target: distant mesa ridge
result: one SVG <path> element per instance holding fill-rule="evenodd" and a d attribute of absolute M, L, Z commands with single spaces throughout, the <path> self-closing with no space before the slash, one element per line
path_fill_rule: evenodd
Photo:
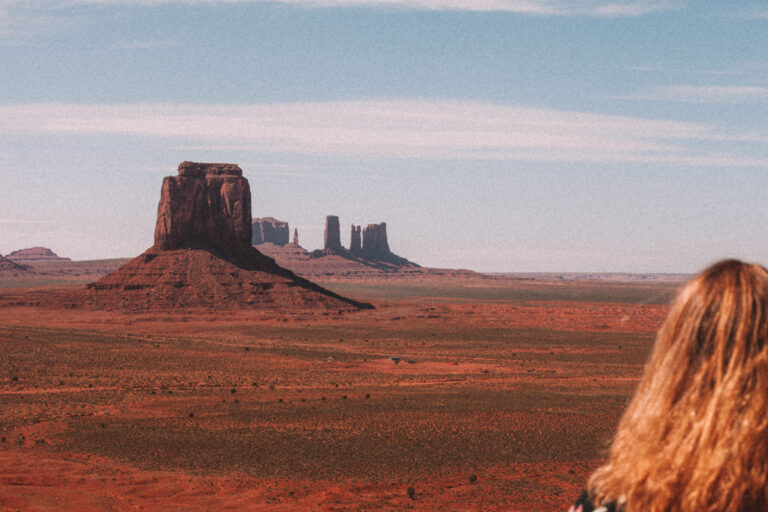
<path fill-rule="evenodd" d="M 377 276 L 434 275 L 446 273 L 437 269 L 425 269 L 414 263 L 393 253 L 388 244 L 386 223 L 370 224 L 365 227 L 353 224 L 350 228 L 350 245 L 349 250 L 342 245 L 340 221 L 338 215 L 327 215 L 325 223 L 323 248 L 309 252 L 298 244 L 298 231 L 294 229 L 294 237 L 291 245 L 266 241 L 255 245 L 260 251 L 274 258 L 282 265 L 303 276 L 323 278 L 341 276 L 373 277 Z M 269 217 L 254 220 L 254 226 L 272 223 L 287 224 Z M 283 233 L 281 242 L 287 240 Z"/>
<path fill-rule="evenodd" d="M 43 247 L 33 247 L 17 250 L 12 252 L 5 257 L 10 260 L 17 263 L 25 263 L 47 261 L 71 261 L 71 258 L 64 258 L 59 256 L 50 249 Z"/>
<path fill-rule="evenodd" d="M 288 222 L 280 221 L 272 217 L 264 217 L 252 220 L 252 241 L 253 245 L 259 245 L 265 243 L 272 243 L 276 245 L 283 246 L 289 244 L 289 226 Z M 294 230 L 294 241 L 297 245 L 297 232 Z"/>
<path fill-rule="evenodd" d="M 393 253 L 389 247 L 387 236 L 387 227 L 385 222 L 377 224 L 369 224 L 363 229 L 359 226 L 351 225 L 350 240 L 350 248 L 346 249 L 341 244 L 340 238 L 339 217 L 334 215 L 326 216 L 325 236 L 325 245 L 323 251 L 316 250 L 311 253 L 312 258 L 321 258 L 330 254 L 334 254 L 346 257 L 356 258 L 372 262 L 384 262 L 396 265 L 419 266 Z"/>
<path fill-rule="evenodd" d="M 163 180 L 157 214 L 154 245 L 144 253 L 125 264 L 116 271 L 89 285 L 86 301 L 89 305 L 124 309 L 240 307 L 288 310 L 294 308 L 354 309 L 372 307 L 331 292 L 278 265 L 274 259 L 264 255 L 252 246 L 251 194 L 248 180 L 242 176 L 242 170 L 235 164 L 182 162 L 179 166 L 177 176 L 168 176 Z"/>

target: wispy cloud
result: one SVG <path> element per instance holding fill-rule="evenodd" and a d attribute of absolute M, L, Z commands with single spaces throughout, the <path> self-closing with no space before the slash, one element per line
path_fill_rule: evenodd
<path fill-rule="evenodd" d="M 768 134 L 728 131 L 709 124 L 662 120 L 455 100 L 397 100 L 228 105 L 145 104 L 117 105 L 45 104 L 0 105 L 0 133 L 41 133 L 45 134 L 135 136 L 163 138 L 176 147 L 190 145 L 215 151 L 234 150 L 259 154 L 275 153 L 370 158 L 402 158 L 560 162 L 635 163 L 687 166 L 768 166 L 768 161 L 762 156 L 742 151 L 738 144 L 768 143 Z M 712 141 L 734 148 L 732 153 L 717 152 Z"/>
<path fill-rule="evenodd" d="M 768 87 L 760 86 L 670 86 L 654 88 L 622 97 L 628 99 L 652 100 L 682 102 L 717 103 L 763 102 L 768 101 Z"/>
<path fill-rule="evenodd" d="M 309 8 L 359 7 L 376 8 L 393 8 L 413 10 L 499 12 L 508 12 L 537 15 L 574 15 L 604 17 L 629 17 L 640 16 L 652 13 L 680 9 L 680 2 L 668 0 L 619 0 L 615 1 L 595 0 L 584 0 L 577 2 L 566 0 L 55 0 L 7 0 L 10 7 L 34 9 L 58 8 L 89 4 L 103 6 L 113 6 L 136 5 L 153 6 L 167 4 L 191 4 L 222 5 L 242 3 L 286 4 Z"/>
<path fill-rule="evenodd" d="M 42 220 L 19 219 L 13 218 L 0 218 L 0 225 L 51 225 L 56 223 L 54 221 Z"/>
<path fill-rule="evenodd" d="M 768 62 L 756 61 L 746 61 L 722 68 L 692 68 L 688 67 L 684 64 L 672 66 L 673 65 L 662 66 L 656 65 L 634 66 L 630 66 L 625 69 L 632 71 L 645 72 L 656 74 L 661 73 L 670 74 L 678 76 L 693 75 L 727 76 L 758 77 L 763 77 L 768 71 Z"/>

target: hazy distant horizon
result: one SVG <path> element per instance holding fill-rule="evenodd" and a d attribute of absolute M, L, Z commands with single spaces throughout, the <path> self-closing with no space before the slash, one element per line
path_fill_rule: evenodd
<path fill-rule="evenodd" d="M 0 8 L 0 59 L 5 73 L 0 85 L 0 254 L 39 245 L 76 260 L 136 256 L 151 245 L 161 182 L 183 160 L 239 163 L 252 188 L 253 217 L 273 216 L 299 229 L 300 244 L 309 250 L 321 247 L 325 215 L 340 216 L 343 244 L 349 245 L 349 225 L 386 222 L 392 251 L 424 266 L 495 272 L 583 272 L 692 273 L 723 257 L 768 263 L 768 8 L 758 2 L 617 1 L 501 0 L 226 0 L 77 0 L 14 0 Z"/>

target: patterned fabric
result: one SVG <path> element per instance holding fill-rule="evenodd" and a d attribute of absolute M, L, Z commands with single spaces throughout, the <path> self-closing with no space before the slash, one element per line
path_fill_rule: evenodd
<path fill-rule="evenodd" d="M 589 498 L 588 494 L 585 490 L 571 507 L 568 512 L 617 512 L 616 505 L 612 503 L 601 505 L 596 508 Z"/>

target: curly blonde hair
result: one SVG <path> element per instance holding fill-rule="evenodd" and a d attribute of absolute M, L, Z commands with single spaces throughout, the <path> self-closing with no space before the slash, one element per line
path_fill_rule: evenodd
<path fill-rule="evenodd" d="M 768 271 L 759 265 L 726 259 L 708 268 L 687 284 L 679 294 L 657 336 L 653 351 L 635 395 L 621 420 L 611 447 L 609 460 L 590 477 L 588 487 L 594 503 L 616 502 L 626 511 L 661 512 L 681 511 L 714 512 L 768 511 Z"/>

